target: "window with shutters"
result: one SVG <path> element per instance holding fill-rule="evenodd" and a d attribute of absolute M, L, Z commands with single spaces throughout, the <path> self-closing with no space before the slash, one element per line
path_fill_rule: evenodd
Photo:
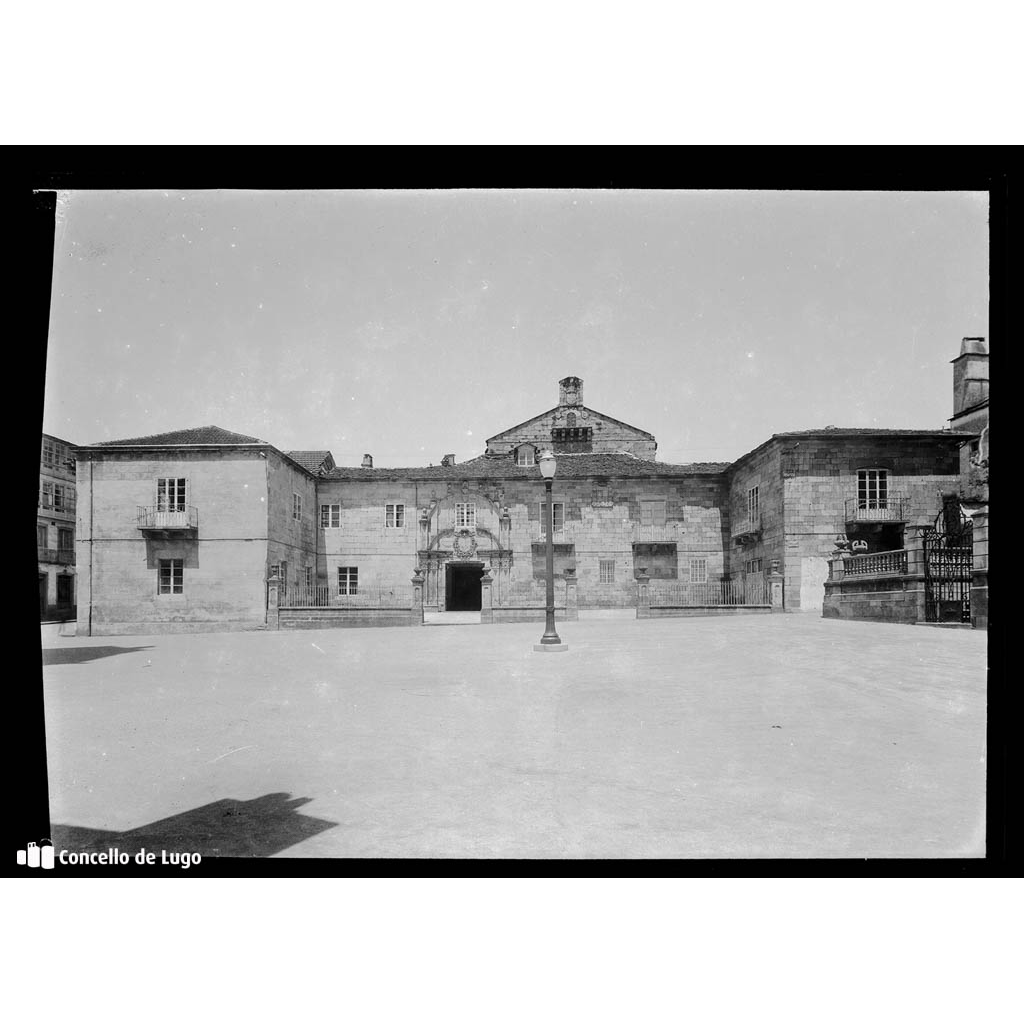
<path fill-rule="evenodd" d="M 186 478 L 157 478 L 157 511 L 184 511 L 186 500 Z"/>
<path fill-rule="evenodd" d="M 564 502 L 552 502 L 553 529 L 556 534 L 563 531 L 565 514 L 564 507 Z M 546 509 L 547 502 L 540 502 L 539 507 L 540 531 L 540 536 L 546 536 L 546 518 L 547 514 Z"/>
<path fill-rule="evenodd" d="M 666 499 L 640 499 L 640 525 L 655 526 L 664 526 L 666 522 Z"/>

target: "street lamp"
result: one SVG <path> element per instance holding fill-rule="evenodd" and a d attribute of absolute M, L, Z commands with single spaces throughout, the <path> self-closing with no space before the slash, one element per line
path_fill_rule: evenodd
<path fill-rule="evenodd" d="M 568 645 L 562 643 L 555 626 L 553 530 L 552 482 L 556 472 L 556 458 L 550 450 L 544 450 L 538 457 L 538 464 L 546 487 L 545 519 L 546 535 L 546 628 L 539 644 L 533 645 L 536 652 L 547 652 L 564 651 L 568 649 Z"/>

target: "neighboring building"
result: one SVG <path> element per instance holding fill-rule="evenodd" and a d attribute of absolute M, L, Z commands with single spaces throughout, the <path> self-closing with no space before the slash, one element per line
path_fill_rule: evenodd
<path fill-rule="evenodd" d="M 964 337 L 962 343 L 960 353 L 953 361 L 953 415 L 949 422 L 951 431 L 971 434 L 972 438 L 963 445 L 961 452 L 960 472 L 966 478 L 969 474 L 972 465 L 977 465 L 982 458 L 987 462 L 988 431 L 989 425 L 989 355 L 983 337 Z"/>
<path fill-rule="evenodd" d="M 437 610 L 480 608 L 483 571 L 491 576 L 493 607 L 526 608 L 543 604 L 546 541 L 542 517 L 544 487 L 535 461 L 539 450 L 552 447 L 558 459 L 553 506 L 556 575 L 574 575 L 579 608 L 631 608 L 637 600 L 636 575 L 643 568 L 655 585 L 713 584 L 725 580 L 762 579 L 775 568 L 784 577 L 786 610 L 821 611 L 828 558 L 840 536 L 867 552 L 898 550 L 906 527 L 931 522 L 941 507 L 941 493 L 957 485 L 960 435 L 950 431 L 825 429 L 778 434 L 734 463 L 673 465 L 655 461 L 655 436 L 583 405 L 580 378 L 560 380 L 558 406 L 489 438 L 485 454 L 460 464 L 448 453 L 437 467 L 375 468 L 369 454 L 359 467 L 337 467 L 328 450 L 281 452 L 266 442 L 212 427 L 78 448 L 81 513 L 79 630 L 87 633 L 259 628 L 266 622 L 266 581 L 275 573 L 284 577 L 286 593 L 325 587 L 335 599 L 384 599 L 408 587 L 415 569 L 424 575 L 424 607 Z"/>
<path fill-rule="evenodd" d="M 127 633 L 206 631 L 261 628 L 266 623 L 266 579 L 275 570 L 294 584 L 311 579 L 316 565 L 316 474 L 264 441 L 211 426 L 77 448 L 80 528 L 78 546 L 80 583 L 78 633 L 88 635 Z"/>
<path fill-rule="evenodd" d="M 38 578 L 40 619 L 71 619 L 75 618 L 76 506 L 76 487 L 75 464 L 71 443 L 47 434 L 42 434 L 37 520 Z"/>

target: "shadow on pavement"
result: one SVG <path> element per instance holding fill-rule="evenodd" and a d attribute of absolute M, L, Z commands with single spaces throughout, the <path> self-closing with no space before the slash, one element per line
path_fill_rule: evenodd
<path fill-rule="evenodd" d="M 51 840 L 56 850 L 66 849 L 70 852 L 104 852 L 113 847 L 124 853 L 133 854 L 143 847 L 149 852 L 198 852 L 204 857 L 267 857 L 335 826 L 337 823 L 298 814 L 297 808 L 309 802 L 310 798 L 292 798 L 286 793 L 273 793 L 247 801 L 225 799 L 124 832 L 105 831 L 60 824 L 52 825 Z"/>
<path fill-rule="evenodd" d="M 42 653 L 42 662 L 44 666 L 48 665 L 81 663 L 115 655 L 153 649 L 152 645 L 137 647 L 118 647 L 110 646 L 88 647 L 58 648 L 44 649 Z"/>

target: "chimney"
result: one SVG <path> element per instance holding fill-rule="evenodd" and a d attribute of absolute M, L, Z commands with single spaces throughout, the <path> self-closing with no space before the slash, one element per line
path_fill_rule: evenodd
<path fill-rule="evenodd" d="M 447 467 L 454 466 L 456 462 L 456 457 L 454 453 L 450 454 L 447 454 L 442 457 L 441 464 L 442 467 Z"/>
<path fill-rule="evenodd" d="M 373 468 L 373 457 L 369 454 L 364 454 L 361 465 L 361 468 Z"/>
<path fill-rule="evenodd" d="M 559 381 L 559 406 L 579 406 L 582 402 L 582 379 L 574 376 L 569 376 Z"/>
<path fill-rule="evenodd" d="M 989 357 L 984 337 L 963 337 L 959 356 L 952 361 L 953 367 L 953 418 L 988 399 L 989 373 Z"/>

